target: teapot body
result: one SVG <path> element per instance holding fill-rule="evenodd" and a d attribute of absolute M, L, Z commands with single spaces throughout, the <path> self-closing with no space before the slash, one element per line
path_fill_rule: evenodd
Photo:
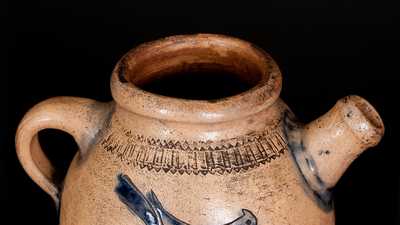
<path fill-rule="evenodd" d="M 333 225 L 335 220 L 330 191 L 349 165 L 362 151 L 377 144 L 383 135 L 384 126 L 376 110 L 365 100 L 358 96 L 349 96 L 342 99 L 325 115 L 306 125 L 296 122 L 295 116 L 279 97 L 282 79 L 280 71 L 274 60 L 266 53 L 252 44 L 238 39 L 219 35 L 200 34 L 176 36 L 144 44 L 128 52 L 117 64 L 111 76 L 111 90 L 114 101 L 107 103 L 101 103 L 90 99 L 71 97 L 55 97 L 40 103 L 32 108 L 22 119 L 16 134 L 16 151 L 23 168 L 38 185 L 52 197 L 60 211 L 60 225 L 184 225 L 261 225 Z M 72 135 L 79 147 L 63 182 L 58 182 L 57 171 L 41 149 L 37 133 L 46 128 L 59 129 Z M 191 99 L 187 96 L 171 96 L 145 89 L 147 83 L 182 72 L 213 72 L 212 82 L 195 82 L 184 88 L 178 85 L 164 88 L 175 91 L 179 89 L 200 91 L 200 96 L 215 96 L 211 99 Z M 221 79 L 221 71 L 230 73 L 248 88 L 239 92 L 219 95 L 208 95 L 213 86 L 224 92 L 234 85 L 223 82 L 216 86 L 213 82 Z"/>
<path fill-rule="evenodd" d="M 61 225 L 84 224 L 153 224 L 142 219 L 145 212 L 152 203 L 150 193 L 154 195 L 164 210 L 175 217 L 179 224 L 205 224 L 216 225 L 229 224 L 237 219 L 256 221 L 250 224 L 296 224 L 300 225 L 323 224 L 333 224 L 334 214 L 330 206 L 323 206 L 318 202 L 300 174 L 286 140 L 284 118 L 290 112 L 284 103 L 278 100 L 274 105 L 263 112 L 242 120 L 211 126 L 202 124 L 195 125 L 160 121 L 135 115 L 115 105 L 109 120 L 99 135 L 85 158 L 75 157 L 71 165 L 65 182 L 61 200 Z M 127 188 L 120 185 L 131 185 L 135 187 L 130 194 L 123 193 Z M 134 194 L 142 197 L 144 201 L 139 201 L 137 196 L 130 198 L 126 196 Z M 214 135 L 213 140 L 204 141 L 209 135 Z M 162 222 L 166 223 L 166 219 L 159 215 Z"/>

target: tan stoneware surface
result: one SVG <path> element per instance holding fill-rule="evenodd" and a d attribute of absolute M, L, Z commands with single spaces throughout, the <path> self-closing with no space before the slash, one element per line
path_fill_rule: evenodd
<path fill-rule="evenodd" d="M 137 225 L 141 224 L 242 225 L 333 225 L 335 220 L 330 190 L 353 160 L 366 149 L 378 144 L 384 132 L 384 126 L 377 112 L 367 101 L 358 96 L 349 96 L 339 100 L 329 112 L 309 124 L 298 123 L 290 109 L 279 97 L 282 79 L 278 66 L 268 54 L 248 42 L 222 35 L 200 34 L 175 36 L 144 44 L 128 52 L 116 65 L 111 78 L 111 89 L 114 102 L 104 103 L 84 98 L 68 97 L 58 97 L 49 99 L 33 107 L 21 121 L 16 136 L 16 147 L 19 160 L 30 177 L 53 198 L 59 208 L 61 225 Z M 254 84 L 248 90 L 225 98 L 209 100 L 194 100 L 164 96 L 145 91 L 137 86 L 167 74 L 189 71 L 206 71 L 215 69 L 238 74 L 242 80 Z M 61 129 L 74 137 L 80 148 L 73 159 L 63 184 L 54 182 L 54 169 L 39 145 L 37 134 L 40 130 L 49 128 Z"/>

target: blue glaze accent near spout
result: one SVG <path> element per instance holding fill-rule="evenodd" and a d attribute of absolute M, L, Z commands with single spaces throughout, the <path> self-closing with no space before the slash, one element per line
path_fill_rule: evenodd
<path fill-rule="evenodd" d="M 189 224 L 180 220 L 174 216 L 165 209 L 164 208 L 154 192 L 150 191 L 147 195 L 147 197 L 136 187 L 127 175 L 119 174 L 117 177 L 118 183 L 115 191 L 119 198 L 128 208 L 131 212 L 137 216 L 147 225 L 189 225 Z M 223 225 L 257 225 L 257 219 L 254 214 L 250 211 L 246 209 L 242 209 L 242 215 L 233 221 Z"/>
<path fill-rule="evenodd" d="M 300 132 L 301 128 L 290 111 L 286 111 L 284 115 L 283 124 L 284 135 L 287 140 L 290 152 L 292 156 L 300 175 L 302 176 L 302 180 L 304 181 L 306 193 L 311 189 L 312 196 L 319 207 L 326 212 L 330 212 L 333 208 L 333 204 L 331 192 L 329 189 L 327 189 L 325 184 L 320 177 L 317 170 L 315 162 L 311 156 L 307 153 L 307 149 L 305 147 L 301 136 L 295 134 L 296 132 Z M 306 169 L 309 174 L 312 174 L 311 177 L 306 177 L 304 174 Z M 313 189 L 311 183 L 313 182 L 318 188 Z"/>

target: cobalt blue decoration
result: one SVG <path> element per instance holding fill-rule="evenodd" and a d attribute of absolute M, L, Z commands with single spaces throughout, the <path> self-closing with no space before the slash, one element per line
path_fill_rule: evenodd
<path fill-rule="evenodd" d="M 147 197 L 135 186 L 128 176 L 120 173 L 117 177 L 118 181 L 117 188 L 116 186 L 115 191 L 119 198 L 128 208 L 131 212 L 137 216 L 147 225 L 189 225 L 189 224 L 178 219 L 166 210 L 164 208 L 154 192 L 150 191 L 147 195 Z M 231 222 L 223 225 L 257 225 L 257 219 L 254 214 L 250 210 L 242 209 L 243 215 Z"/>

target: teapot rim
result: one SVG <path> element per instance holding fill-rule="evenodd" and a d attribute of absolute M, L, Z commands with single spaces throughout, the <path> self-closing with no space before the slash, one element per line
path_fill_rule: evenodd
<path fill-rule="evenodd" d="M 209 123 L 230 121 L 254 114 L 264 110 L 274 103 L 280 94 L 282 82 L 282 76 L 278 66 L 271 56 L 260 48 L 246 41 L 237 38 L 216 34 L 193 34 L 191 35 L 180 35 L 168 37 L 140 45 L 127 53 L 119 60 L 112 73 L 111 80 L 111 89 L 112 95 L 117 104 L 127 110 L 137 114 L 162 120 L 197 123 Z M 213 55 L 210 60 L 236 60 L 235 65 L 228 66 L 245 66 L 248 71 L 250 65 L 245 65 L 246 61 L 260 71 L 260 78 L 254 86 L 240 93 L 223 98 L 208 100 L 197 100 L 165 96 L 144 90 L 134 83 L 133 78 L 145 70 L 155 70 L 153 63 L 163 65 L 171 62 L 176 66 L 176 62 L 171 61 L 176 58 L 170 56 L 172 51 L 189 50 L 186 52 L 205 51 L 211 50 Z M 196 57 L 192 61 L 201 60 L 206 56 L 196 56 L 197 52 L 189 55 L 183 60 L 187 61 L 189 57 Z M 149 64 L 144 67 L 142 62 Z M 179 58 L 178 62 L 183 61 Z"/>

